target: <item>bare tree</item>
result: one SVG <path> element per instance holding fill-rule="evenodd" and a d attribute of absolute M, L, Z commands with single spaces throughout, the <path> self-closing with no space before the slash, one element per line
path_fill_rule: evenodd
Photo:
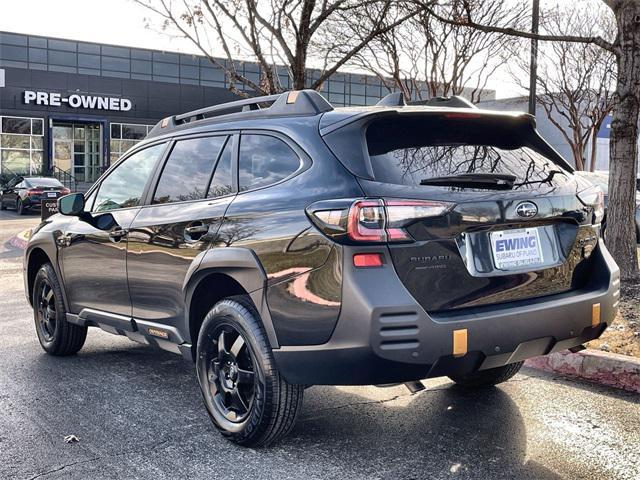
<path fill-rule="evenodd" d="M 626 279 L 637 278 L 639 273 L 635 231 L 634 227 L 636 182 L 638 159 L 638 140 L 640 113 L 640 0 L 599 0 L 613 11 L 618 32 L 614 39 L 606 39 L 599 35 L 563 34 L 555 33 L 535 34 L 513 26 L 500 26 L 476 21 L 474 6 L 470 0 L 440 0 L 439 4 L 448 7 L 446 12 L 437 12 L 431 3 L 417 1 L 439 20 L 445 23 L 464 26 L 489 33 L 500 33 L 547 42 L 569 42 L 595 45 L 615 55 L 617 71 L 613 117 L 611 128 L 609 192 L 607 245 L 620 268 L 622 277 Z"/>
<path fill-rule="evenodd" d="M 458 95 L 463 94 L 475 102 L 482 100 L 481 96 L 493 74 L 509 60 L 509 52 L 516 42 L 513 37 L 502 34 L 488 34 L 458 25 L 440 22 L 428 12 L 424 11 L 393 29 L 376 36 L 356 57 L 356 63 L 376 75 L 389 91 L 400 90 L 409 98 L 421 100 L 440 95 Z M 487 23 L 523 25 L 526 9 L 521 2 L 512 2 L 507 5 L 501 0 L 473 1 L 475 10 L 482 21 Z M 441 14 L 445 12 L 445 7 L 436 6 L 432 8 Z M 405 3 L 404 9 L 415 8 Z M 402 7 L 396 14 L 403 14 Z"/>
<path fill-rule="evenodd" d="M 261 95 L 284 91 L 278 70 L 283 68 L 291 80 L 292 89 L 310 88 L 319 89 L 328 78 L 347 63 L 375 37 L 391 30 L 425 8 L 416 4 L 389 22 L 389 14 L 396 2 L 389 0 L 322 0 L 271 0 L 267 1 L 247 0 L 134 0 L 152 12 L 162 31 L 176 34 L 189 40 L 216 66 L 224 71 L 230 85 L 230 90 L 239 95 L 246 96 L 245 89 Z M 260 80 L 256 81 L 242 74 L 237 67 L 237 57 L 244 54 L 259 64 L 261 72 Z M 357 20 L 365 11 L 370 19 L 367 32 L 358 38 L 350 33 L 351 24 L 338 21 L 346 16 Z M 308 79 L 309 63 L 320 65 L 320 73 L 316 78 Z M 217 59 L 215 45 L 219 45 L 227 60 Z"/>
<path fill-rule="evenodd" d="M 537 103 L 542 106 L 549 120 L 558 130 L 571 149 L 576 169 L 594 171 L 597 151 L 597 133 L 613 107 L 614 101 L 613 89 L 616 64 L 614 54 L 592 44 L 565 42 L 544 43 L 539 49 L 539 66 L 537 81 Z M 540 25 L 543 31 L 564 34 L 575 32 L 583 36 L 601 35 L 606 38 L 614 38 L 616 30 L 611 13 L 604 5 L 594 5 L 583 0 L 569 5 L 560 5 L 545 13 Z M 513 79 L 523 89 L 528 88 L 527 76 L 528 60 L 524 51 L 529 47 L 521 44 L 515 55 L 517 67 L 512 73 Z M 591 157 L 587 161 L 587 149 Z"/>

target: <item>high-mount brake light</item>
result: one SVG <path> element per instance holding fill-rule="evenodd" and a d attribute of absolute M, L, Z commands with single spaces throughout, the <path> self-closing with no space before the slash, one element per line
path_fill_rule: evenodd
<path fill-rule="evenodd" d="M 448 112 L 443 114 L 443 117 L 449 119 L 466 119 L 471 118 L 475 119 L 483 117 L 482 116 L 482 115 L 478 113 L 466 112 Z"/>

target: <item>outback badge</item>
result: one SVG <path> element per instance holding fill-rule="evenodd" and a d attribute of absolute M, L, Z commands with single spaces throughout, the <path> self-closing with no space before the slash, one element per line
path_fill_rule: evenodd
<path fill-rule="evenodd" d="M 520 202 L 516 207 L 516 212 L 518 216 L 525 218 L 529 218 L 533 217 L 538 214 L 538 209 L 536 205 L 532 202 Z"/>

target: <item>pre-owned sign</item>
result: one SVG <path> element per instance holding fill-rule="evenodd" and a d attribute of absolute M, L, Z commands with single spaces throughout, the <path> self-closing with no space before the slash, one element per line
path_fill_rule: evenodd
<path fill-rule="evenodd" d="M 66 105 L 72 108 L 77 108 L 121 111 L 129 111 L 132 107 L 132 103 L 130 99 L 115 97 L 107 97 L 77 94 L 73 94 L 65 96 L 57 92 L 47 92 L 26 90 L 23 95 L 24 103 L 49 106 L 61 106 Z"/>

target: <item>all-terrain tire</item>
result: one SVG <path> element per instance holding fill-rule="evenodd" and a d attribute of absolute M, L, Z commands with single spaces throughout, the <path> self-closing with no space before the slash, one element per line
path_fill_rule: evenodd
<path fill-rule="evenodd" d="M 63 300 L 61 287 L 54 269 L 50 263 L 45 263 L 38 271 L 34 281 L 32 302 L 33 306 L 36 331 L 42 348 L 49 354 L 57 356 L 66 356 L 76 354 L 84 345 L 87 333 L 87 327 L 79 326 L 68 322 L 66 318 L 66 311 Z"/>
<path fill-rule="evenodd" d="M 499 367 L 475 372 L 470 374 L 459 376 L 449 376 L 449 378 L 459 385 L 466 388 L 480 388 L 492 386 L 507 381 L 517 373 L 518 373 L 524 362 L 518 362 Z"/>
<path fill-rule="evenodd" d="M 213 423 L 226 438 L 242 446 L 254 447 L 269 446 L 287 435 L 293 427 L 303 402 L 304 386 L 289 384 L 281 375 L 276 367 L 270 345 L 259 314 L 248 295 L 239 295 L 222 300 L 211 309 L 204 320 L 198 336 L 196 363 L 198 377 L 205 405 Z M 242 371 L 252 371 L 253 393 L 251 401 L 242 402 L 249 405 L 243 417 L 238 415 L 235 422 L 228 417 L 236 417 L 236 413 L 226 408 L 224 399 L 234 396 L 233 388 L 229 394 L 229 383 L 221 384 L 221 377 L 230 377 L 220 369 L 221 363 L 235 364 Z M 241 355 L 246 364 L 234 363 L 233 356 L 230 362 L 221 362 L 221 358 L 230 352 L 236 344 L 224 346 L 226 335 L 232 340 L 243 337 Z M 223 330 L 225 337 L 220 340 L 220 334 Z M 221 354 L 220 342 L 223 346 Z M 247 366 L 250 359 L 251 365 Z"/>

